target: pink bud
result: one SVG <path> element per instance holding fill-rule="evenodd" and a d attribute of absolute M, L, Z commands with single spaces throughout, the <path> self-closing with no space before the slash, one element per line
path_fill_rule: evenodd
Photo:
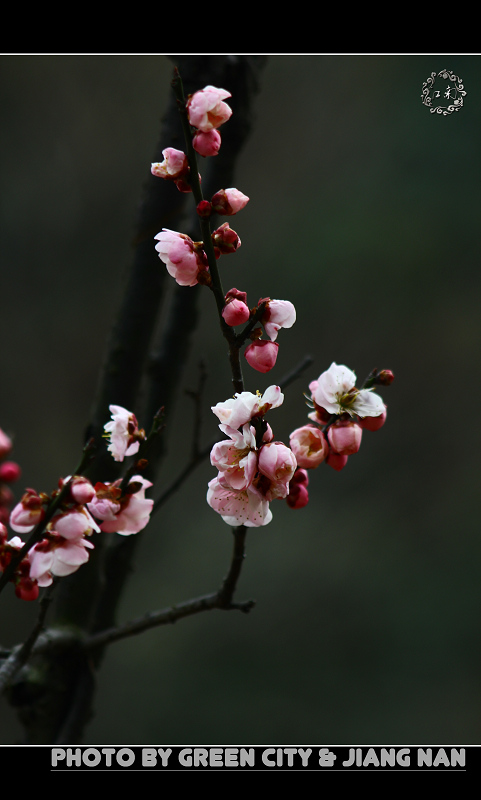
<path fill-rule="evenodd" d="M 320 429 L 311 425 L 306 425 L 293 431 L 290 435 L 290 446 L 296 457 L 299 466 L 305 468 L 315 468 L 324 461 L 329 451 L 329 446 L 324 435 Z"/>
<path fill-rule="evenodd" d="M 266 373 L 272 369 L 276 362 L 279 346 L 276 342 L 272 342 L 268 340 L 257 340 L 248 345 L 244 353 L 246 359 L 252 368 L 260 372 Z"/>
<path fill-rule="evenodd" d="M 292 509 L 298 509 L 302 508 L 306 506 L 309 500 L 308 490 L 306 486 L 301 484 L 299 484 L 292 488 L 291 484 L 289 493 L 286 498 L 287 505 Z"/>
<path fill-rule="evenodd" d="M 225 215 L 233 215 L 245 207 L 249 199 L 247 196 L 235 188 L 230 188 L 225 190 L 221 190 L 214 195 L 211 200 L 212 206 L 217 213 Z"/>
<path fill-rule="evenodd" d="M 75 476 L 70 485 L 70 490 L 73 500 L 80 505 L 84 505 L 92 501 L 96 494 L 93 486 L 89 480 L 82 476 Z"/>
<path fill-rule="evenodd" d="M 242 324 L 248 320 L 250 315 L 250 310 L 246 303 L 247 297 L 246 293 L 233 288 L 225 295 L 226 304 L 223 310 L 222 315 L 226 323 L 230 326 L 234 326 Z"/>
<path fill-rule="evenodd" d="M 21 472 L 20 466 L 16 462 L 10 461 L 6 461 L 0 465 L 0 481 L 3 481 L 7 483 L 15 482 L 20 478 Z"/>
<path fill-rule="evenodd" d="M 11 440 L 0 428 L 0 459 L 3 459 L 11 450 L 13 445 Z"/>
<path fill-rule="evenodd" d="M 366 429 L 372 431 L 377 431 L 385 424 L 387 414 L 386 407 L 382 414 L 376 417 L 369 417 L 359 418 L 357 423 L 362 429 Z"/>
<path fill-rule="evenodd" d="M 340 455 L 347 456 L 357 453 L 360 447 L 362 436 L 362 430 L 358 424 L 351 421 L 338 420 L 328 428 L 328 439 L 333 451 Z"/>
<path fill-rule="evenodd" d="M 221 143 L 221 137 L 219 133 L 216 129 L 213 129 L 208 131 L 198 131 L 193 138 L 192 143 L 194 148 L 201 156 L 205 157 L 216 156 L 219 151 Z"/>
<path fill-rule="evenodd" d="M 236 232 L 230 228 L 228 223 L 226 222 L 218 228 L 212 233 L 212 239 L 214 246 L 218 249 L 221 254 L 227 254 L 236 251 L 241 244 L 240 238 Z"/>
<path fill-rule="evenodd" d="M 324 462 L 337 471 L 341 471 L 346 465 L 348 460 L 348 456 L 344 455 L 340 455 L 332 451 L 331 450 Z"/>
<path fill-rule="evenodd" d="M 393 382 L 394 378 L 394 373 L 390 370 L 381 370 L 376 377 L 375 384 L 388 386 Z"/>

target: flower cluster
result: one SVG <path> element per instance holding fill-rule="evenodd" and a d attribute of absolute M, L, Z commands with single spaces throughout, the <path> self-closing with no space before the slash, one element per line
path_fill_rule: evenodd
<path fill-rule="evenodd" d="M 28 488 L 7 517 L 11 529 L 18 534 L 30 534 L 39 526 L 39 535 L 15 569 L 10 579 L 14 583 L 16 595 L 23 600 L 35 600 L 38 596 L 40 587 L 50 586 L 54 578 L 70 575 L 89 560 L 90 551 L 94 548 L 91 534 L 116 532 L 122 535 L 136 534 L 148 524 L 154 501 L 145 497 L 145 491 L 153 484 L 139 475 L 133 475 L 124 487 L 122 478 L 113 483 L 98 483 L 94 486 L 85 476 L 75 475 L 60 480 L 58 489 L 50 496 Z M 145 434 L 138 426 L 135 416 L 123 407 L 111 405 L 112 420 L 104 425 L 105 435 L 111 440 L 108 449 L 116 461 L 123 461 L 125 457 L 137 453 Z M 3 572 L 24 547 L 24 542 L 18 535 L 8 540 L 7 527 L 0 521 L 0 571 Z M 52 517 L 46 517 L 53 502 L 59 504 Z M 0 448 L 5 440 L 0 436 Z M 41 527 L 45 519 L 45 528 Z"/>
<path fill-rule="evenodd" d="M 313 410 L 308 415 L 312 422 L 293 431 L 290 435 L 290 446 L 297 458 L 298 469 L 291 485 L 296 486 L 298 497 L 296 502 L 291 498 L 287 503 L 293 508 L 299 508 L 307 504 L 308 500 L 307 488 L 308 478 L 306 470 L 316 468 L 324 462 L 339 472 L 346 466 L 349 456 L 359 452 L 363 430 L 377 431 L 382 427 L 386 419 L 387 409 L 381 398 L 373 391 L 372 385 L 390 385 L 395 375 L 389 370 L 373 371 L 367 382 L 373 384 L 368 388 L 356 389 L 356 374 L 345 366 L 332 363 L 330 368 L 309 384 L 310 394 L 307 402 Z"/>
<path fill-rule="evenodd" d="M 289 485 L 297 466 L 296 458 L 290 448 L 281 442 L 275 441 L 271 428 L 263 419 L 269 409 L 279 407 L 285 398 L 278 386 L 270 386 L 263 395 L 246 392 L 238 393 L 233 397 L 211 408 L 220 421 L 219 429 L 230 438 L 214 445 L 211 452 L 211 464 L 218 469 L 218 476 L 208 483 L 207 503 L 231 526 L 259 527 L 268 524 L 273 519 L 269 504 L 272 500 L 286 498 L 289 494 Z"/>

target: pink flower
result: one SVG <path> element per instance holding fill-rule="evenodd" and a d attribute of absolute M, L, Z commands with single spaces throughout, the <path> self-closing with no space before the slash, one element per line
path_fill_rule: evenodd
<path fill-rule="evenodd" d="M 89 560 L 88 550 L 95 546 L 88 540 L 83 538 L 67 539 L 53 532 L 29 550 L 30 566 L 30 578 L 37 581 L 39 586 L 43 587 L 51 584 L 54 576 L 66 576 L 72 574 L 83 564 Z"/>
<path fill-rule="evenodd" d="M 264 326 L 266 333 L 272 341 L 276 340 L 278 332 L 280 328 L 289 328 L 293 326 L 296 320 L 296 313 L 294 305 L 290 301 L 278 300 L 272 300 L 268 299 L 267 305 L 263 315 L 261 321 Z M 266 300 L 260 299 L 259 305 Z"/>
<path fill-rule="evenodd" d="M 211 201 L 212 208 L 218 213 L 225 215 L 234 215 L 244 208 L 250 198 L 235 188 L 230 188 L 225 190 L 221 190 L 212 196 Z"/>
<path fill-rule="evenodd" d="M 71 498 L 72 498 L 73 502 L 79 505 L 84 505 L 92 500 L 95 495 L 95 489 L 89 480 L 82 476 L 74 476 L 71 481 L 69 486 Z M 70 480 L 71 476 L 67 476 L 66 478 L 59 481 L 59 484 L 61 488 Z"/>
<path fill-rule="evenodd" d="M 184 152 L 171 147 L 162 151 L 164 158 L 164 162 L 156 162 L 151 164 L 151 173 L 155 176 L 170 180 L 176 180 L 186 175 L 189 169 L 188 159 Z"/>
<path fill-rule="evenodd" d="M 227 292 L 225 297 L 226 303 L 222 313 L 223 318 L 228 325 L 234 327 L 247 321 L 250 316 L 250 310 L 246 303 L 247 297 L 246 293 L 233 288 Z"/>
<path fill-rule="evenodd" d="M 207 502 L 222 518 L 227 524 L 234 527 L 242 525 L 249 527 L 260 527 L 268 524 L 272 519 L 272 514 L 270 510 L 268 501 L 249 487 L 242 490 L 233 490 L 226 482 L 221 473 L 208 484 Z"/>
<path fill-rule="evenodd" d="M 194 250 L 194 244 L 189 236 L 166 229 L 164 229 L 153 238 L 159 241 L 155 247 L 161 260 L 165 263 L 168 272 L 176 281 L 180 286 L 195 286 L 198 282 L 198 276 L 199 270 L 203 268 L 202 263 Z"/>
<path fill-rule="evenodd" d="M 332 450 L 336 453 L 343 456 L 348 456 L 357 453 L 361 445 L 362 433 L 360 426 L 351 420 L 338 420 L 328 428 L 328 437 Z"/>
<path fill-rule="evenodd" d="M 231 428 L 237 429 L 255 417 L 262 417 L 269 409 L 278 407 L 283 404 L 284 396 L 279 386 L 271 385 L 262 396 L 248 392 L 236 393 L 233 398 L 229 398 L 225 401 L 217 404 L 210 408 L 218 418 L 222 424 L 228 425 Z"/>
<path fill-rule="evenodd" d="M 279 345 L 275 342 L 264 340 L 256 340 L 247 346 L 244 352 L 245 357 L 251 367 L 260 372 L 266 373 L 274 367 L 277 358 Z"/>
<path fill-rule="evenodd" d="M 140 439 L 146 438 L 143 430 L 139 430 L 137 420 L 134 414 L 121 406 L 111 405 L 109 407 L 112 416 L 112 420 L 104 425 L 105 437 L 110 439 L 108 450 L 112 455 L 115 461 L 122 462 L 126 456 L 130 456 L 138 452 L 140 445 Z"/>
<path fill-rule="evenodd" d="M 96 484 L 96 498 L 88 504 L 88 508 L 92 515 L 102 520 L 100 530 L 104 532 L 116 532 L 122 535 L 129 535 L 137 533 L 147 526 L 153 507 L 153 500 L 145 498 L 145 490 L 154 484 L 138 475 L 132 477 L 126 494 L 121 495 L 120 487 L 122 478 L 112 484 Z"/>
<path fill-rule="evenodd" d="M 85 507 L 79 510 L 73 509 L 54 516 L 47 527 L 48 531 L 54 531 L 64 538 L 71 540 L 78 539 L 85 535 L 90 535 L 93 531 L 100 532 L 100 528 Z"/>
<path fill-rule="evenodd" d="M 203 157 L 211 157 L 218 154 L 221 144 L 221 136 L 217 130 L 213 129 L 206 132 L 202 131 L 198 131 L 193 138 L 192 143 L 195 150 Z"/>
<path fill-rule="evenodd" d="M 328 370 L 320 375 L 317 382 L 312 382 L 310 386 L 314 403 L 324 409 L 330 414 L 339 415 L 346 412 L 353 417 L 357 415 L 361 417 L 381 415 L 385 408 L 382 399 L 370 389 L 359 390 L 355 387 L 356 377 L 355 373 L 343 365 L 338 365 L 333 362 Z"/>
<path fill-rule="evenodd" d="M 252 483 L 257 470 L 257 459 L 255 429 L 247 423 L 243 427 L 242 433 L 226 425 L 219 425 L 220 429 L 229 436 L 230 440 L 219 442 L 212 448 L 210 456 L 212 465 L 222 472 L 224 480 L 232 489 L 244 489 Z"/>
<path fill-rule="evenodd" d="M 10 515 L 9 523 L 11 528 L 18 533 L 30 533 L 34 528 L 45 516 L 45 512 L 42 506 L 42 498 L 32 489 L 27 489 L 21 500 L 13 509 Z"/>
<path fill-rule="evenodd" d="M 290 435 L 290 446 L 296 457 L 298 465 L 303 468 L 309 469 L 314 469 L 327 458 L 329 450 L 328 442 L 320 429 L 311 425 L 305 425 L 293 431 Z"/>
<path fill-rule="evenodd" d="M 209 85 L 190 96 L 186 105 L 190 124 L 201 131 L 206 132 L 219 127 L 231 117 L 232 111 L 230 107 L 223 101 L 231 95 L 228 91 Z"/>
<path fill-rule="evenodd" d="M 271 485 L 268 487 L 262 486 L 263 495 L 269 500 L 286 497 L 289 492 L 289 483 L 297 467 L 297 462 L 294 453 L 286 446 L 280 442 L 272 442 L 263 445 L 260 449 L 259 454 L 259 471 L 271 481 Z"/>

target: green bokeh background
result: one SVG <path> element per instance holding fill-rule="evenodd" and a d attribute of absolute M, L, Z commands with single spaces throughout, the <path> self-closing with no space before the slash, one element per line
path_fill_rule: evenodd
<path fill-rule="evenodd" d="M 271 55 L 255 105 L 254 132 L 241 156 L 235 185 L 252 199 L 232 224 L 242 238 L 242 249 L 221 261 L 224 286 L 246 290 L 252 306 L 264 295 L 293 301 L 299 314 L 295 327 L 279 334 L 279 360 L 267 377 L 245 367 L 246 388 L 254 392 L 276 382 L 308 352 L 315 359 L 311 371 L 287 390 L 284 405 L 269 418 L 277 438 L 287 441 L 290 431 L 307 421 L 302 391 L 334 361 L 350 366 L 362 380 L 372 367 L 393 369 L 396 383 L 380 393 L 388 405 L 388 422 L 379 433 L 365 433 L 361 450 L 340 474 L 323 465 L 311 475 L 309 506 L 297 513 L 276 501 L 271 525 L 250 531 L 238 598 L 258 600 L 251 615 L 210 612 L 111 646 L 100 673 L 96 713 L 86 736 L 91 744 L 468 744 L 481 743 L 481 540 L 479 526 L 480 183 L 481 61 L 478 55 Z M 0 426 L 15 437 L 14 456 L 24 470 L 16 496 L 27 486 L 48 491 L 77 463 L 105 345 L 131 259 L 130 237 L 170 89 L 171 64 L 163 55 L 69 56 L 0 56 L 1 138 L 1 199 Z M 206 484 L 215 473 L 207 461 L 147 528 L 119 615 L 121 621 L 215 589 L 226 571 L 231 549 L 231 531 L 205 503 Z M 231 395 L 229 371 L 209 291 L 201 297 L 202 318 L 169 430 L 170 457 L 159 478 L 157 494 L 188 459 L 193 410 L 183 391 L 196 385 L 198 360 L 204 356 L 208 370 L 202 440 L 215 439 L 217 427 L 209 406 Z M 421 101 L 422 82 L 445 67 L 464 79 L 465 107 L 449 116 L 431 114 Z M 21 640 L 34 624 L 36 606 L 16 600 L 10 590 L 2 595 L 0 642 L 9 646 Z M 22 731 L 9 705 L 0 702 L 0 744 L 15 743 Z"/>

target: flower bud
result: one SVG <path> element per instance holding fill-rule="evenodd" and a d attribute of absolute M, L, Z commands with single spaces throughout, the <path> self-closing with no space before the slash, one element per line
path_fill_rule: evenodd
<path fill-rule="evenodd" d="M 394 378 L 394 373 L 390 370 L 381 370 L 376 377 L 374 381 L 375 384 L 388 386 L 393 382 Z"/>
<path fill-rule="evenodd" d="M 228 223 L 226 222 L 218 228 L 212 233 L 212 239 L 214 246 L 218 249 L 221 254 L 227 254 L 236 251 L 241 244 L 240 238 L 236 232 L 230 228 Z"/>
<path fill-rule="evenodd" d="M 276 362 L 279 346 L 276 342 L 272 342 L 268 340 L 257 340 L 247 346 L 244 353 L 246 359 L 252 368 L 260 372 L 266 373 L 272 369 Z"/>
<path fill-rule="evenodd" d="M 209 131 L 198 131 L 193 138 L 192 143 L 194 148 L 201 156 L 205 157 L 216 156 L 219 151 L 221 143 L 221 137 L 219 133 L 215 128 Z"/>
<path fill-rule="evenodd" d="M 362 430 L 358 424 L 348 420 L 338 420 L 328 428 L 328 439 L 333 451 L 339 455 L 348 456 L 357 453 L 360 447 L 362 436 Z"/>
<path fill-rule="evenodd" d="M 311 425 L 306 425 L 293 431 L 290 435 L 290 446 L 296 457 L 298 465 L 303 468 L 309 468 L 314 469 L 325 460 L 329 452 L 329 445 L 324 435 L 320 429 Z"/>
<path fill-rule="evenodd" d="M 334 452 L 330 451 L 324 462 L 337 471 L 341 471 L 347 463 L 348 459 L 348 455 L 341 455 Z"/>
<path fill-rule="evenodd" d="M 376 431 L 380 429 L 384 424 L 386 420 L 387 412 L 385 407 L 383 412 L 380 416 L 359 418 L 357 423 L 362 429 L 366 429 L 372 431 Z"/>
<path fill-rule="evenodd" d="M 225 190 L 221 190 L 212 196 L 211 203 L 213 208 L 217 213 L 225 215 L 233 215 L 245 207 L 249 199 L 247 196 L 235 188 L 230 188 Z"/>
<path fill-rule="evenodd" d="M 0 481 L 8 483 L 14 482 L 18 480 L 21 475 L 21 471 L 20 466 L 15 462 L 11 461 L 7 461 L 0 464 Z"/>

